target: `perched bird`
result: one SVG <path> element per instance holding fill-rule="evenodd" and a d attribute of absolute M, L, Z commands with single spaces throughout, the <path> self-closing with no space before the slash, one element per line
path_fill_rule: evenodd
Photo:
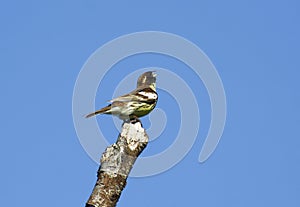
<path fill-rule="evenodd" d="M 140 117 L 144 116 L 151 112 L 155 107 L 158 99 L 158 95 L 156 91 L 156 73 L 153 71 L 149 71 L 142 74 L 138 79 L 137 84 L 137 88 L 131 92 L 125 95 L 110 100 L 111 104 L 99 110 L 89 114 L 85 116 L 88 118 L 98 114 L 109 114 L 114 115 L 118 117 L 123 120 L 129 120 L 136 119 Z"/>

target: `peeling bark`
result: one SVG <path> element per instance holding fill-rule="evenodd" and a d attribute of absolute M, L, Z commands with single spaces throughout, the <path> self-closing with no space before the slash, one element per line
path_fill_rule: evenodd
<path fill-rule="evenodd" d="M 118 201 L 120 197 L 122 191 L 126 185 L 126 181 L 135 161 L 139 155 L 144 149 L 148 142 L 148 136 L 139 120 L 135 120 L 130 122 L 124 122 L 122 128 L 122 132 L 120 133 L 116 143 L 106 148 L 105 152 L 102 155 L 101 160 L 101 164 L 98 171 L 97 176 L 98 178 L 93 190 L 93 191 L 86 204 L 86 207 L 114 207 Z"/>

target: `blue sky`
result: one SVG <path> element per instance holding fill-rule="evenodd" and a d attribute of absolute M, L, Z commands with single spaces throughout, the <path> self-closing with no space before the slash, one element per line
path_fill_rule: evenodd
<path fill-rule="evenodd" d="M 299 10 L 300 6 L 298 1 L 191 1 L 187 2 L 161 1 L 132 1 L 120 2 L 55 0 L 46 2 L 29 0 L 2 2 L 0 8 L 1 74 L 0 78 L 1 104 L 1 185 L 0 189 L 1 205 L 18 206 L 22 205 L 67 206 L 83 206 L 91 192 L 96 180 L 97 164 L 89 157 L 81 146 L 74 128 L 72 114 L 72 96 L 76 79 L 84 63 L 95 50 L 107 42 L 119 36 L 135 32 L 153 30 L 177 34 L 193 42 L 206 53 L 214 64 L 223 82 L 227 100 L 227 119 L 224 132 L 216 151 L 205 163 L 198 163 L 198 156 L 209 127 L 210 117 L 210 104 L 207 92 L 202 83 L 190 69 L 182 69 L 181 63 L 158 55 L 138 56 L 122 61 L 111 69 L 100 85 L 96 98 L 96 105 L 100 107 L 106 104 L 105 101 L 111 98 L 115 87 L 122 78 L 137 69 L 154 65 L 171 69 L 189 83 L 196 95 L 201 116 L 200 132 L 191 150 L 183 160 L 170 170 L 154 176 L 139 178 L 130 178 L 117 206 L 204 206 L 208 207 L 223 206 L 299 206 L 300 180 L 299 126 L 300 122 L 299 63 Z M 160 97 L 158 107 L 164 109 L 169 121 L 161 136 L 149 143 L 142 156 L 152 155 L 165 149 L 172 143 L 179 124 L 178 117 L 179 109 L 172 96 L 160 90 Z M 113 143 L 118 134 L 110 117 L 104 116 L 97 119 L 109 141 Z M 150 124 L 146 116 L 143 120 L 146 127 Z"/>

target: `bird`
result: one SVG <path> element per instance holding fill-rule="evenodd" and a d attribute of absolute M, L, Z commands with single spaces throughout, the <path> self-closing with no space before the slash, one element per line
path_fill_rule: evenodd
<path fill-rule="evenodd" d="M 92 113 L 86 115 L 86 118 L 89 118 L 99 114 L 108 114 L 116 116 L 122 120 L 126 121 L 127 120 L 138 120 L 139 117 L 142 117 L 150 113 L 155 107 L 157 103 L 158 99 L 158 95 L 156 91 L 156 77 L 157 75 L 155 71 L 148 71 L 139 76 L 137 83 L 136 89 L 127 94 L 120 96 L 109 101 L 111 104 Z"/>

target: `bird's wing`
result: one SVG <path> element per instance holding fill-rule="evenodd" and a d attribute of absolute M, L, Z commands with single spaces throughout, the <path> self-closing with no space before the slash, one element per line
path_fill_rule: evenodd
<path fill-rule="evenodd" d="M 146 86 L 141 86 L 143 87 L 139 87 L 129 93 L 125 95 L 123 95 L 108 101 L 109 102 L 121 102 L 136 101 L 140 101 L 144 99 L 149 99 L 147 98 L 149 97 L 145 96 L 145 92 L 149 92 L 149 89 L 152 93 L 154 91 L 150 88 Z"/>
<path fill-rule="evenodd" d="M 132 101 L 133 100 L 132 95 L 131 97 L 128 93 L 127 95 L 121 96 L 108 101 L 109 102 L 111 103 L 116 102 L 125 102 Z"/>
<path fill-rule="evenodd" d="M 113 102 L 124 102 L 133 101 L 137 100 L 135 96 L 132 96 L 132 94 L 134 94 L 139 90 L 137 89 L 133 90 L 133 91 L 129 93 L 115 98 L 108 101 L 108 102 L 112 103 Z"/>

